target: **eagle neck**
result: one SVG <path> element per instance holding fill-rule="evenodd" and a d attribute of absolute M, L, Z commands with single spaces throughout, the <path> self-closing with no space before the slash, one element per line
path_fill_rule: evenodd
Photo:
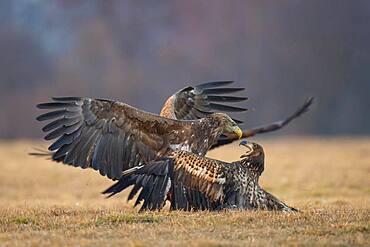
<path fill-rule="evenodd" d="M 191 148 L 192 152 L 201 156 L 204 156 L 208 151 L 212 145 L 216 143 L 222 132 L 222 130 L 219 126 L 219 123 L 212 121 L 208 118 L 202 118 L 204 119 L 200 119 L 197 123 L 192 126 L 192 132 L 194 133 L 194 137 L 196 137 L 197 142 L 192 143 Z"/>
<path fill-rule="evenodd" d="M 243 167 L 245 167 L 250 175 L 251 176 L 258 178 L 262 173 L 264 170 L 264 154 L 260 154 L 262 155 L 254 156 L 249 156 L 241 160 L 240 163 Z"/>

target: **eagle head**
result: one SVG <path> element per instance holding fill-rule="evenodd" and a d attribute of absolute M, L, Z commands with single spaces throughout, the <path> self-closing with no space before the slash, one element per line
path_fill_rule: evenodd
<path fill-rule="evenodd" d="M 259 157 L 263 155 L 264 157 L 264 151 L 261 145 L 257 144 L 258 143 L 251 142 L 244 140 L 239 143 L 239 146 L 243 146 L 247 148 L 247 152 L 240 157 L 240 158 L 253 157 Z"/>
<path fill-rule="evenodd" d="M 244 140 L 238 145 L 246 147 L 248 149 L 246 153 L 239 158 L 243 159 L 240 161 L 243 165 L 247 166 L 249 170 L 255 174 L 256 176 L 260 176 L 264 170 L 264 151 L 261 145 L 252 142 L 248 142 Z"/>
<path fill-rule="evenodd" d="M 222 133 L 227 135 L 234 134 L 238 136 L 240 138 L 242 138 L 243 132 L 234 120 L 226 114 L 222 113 L 214 113 L 209 116 L 209 117 L 213 119 L 214 121 L 218 123 L 218 126 Z"/>

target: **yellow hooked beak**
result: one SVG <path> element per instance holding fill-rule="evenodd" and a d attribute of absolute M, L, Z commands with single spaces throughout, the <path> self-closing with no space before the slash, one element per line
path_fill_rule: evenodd
<path fill-rule="evenodd" d="M 232 129 L 233 132 L 237 135 L 239 139 L 242 138 L 243 134 L 243 131 L 239 128 L 241 127 L 235 126 L 233 126 Z"/>

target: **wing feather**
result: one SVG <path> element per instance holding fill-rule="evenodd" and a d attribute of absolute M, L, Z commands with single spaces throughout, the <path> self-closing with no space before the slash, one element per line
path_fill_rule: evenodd
<path fill-rule="evenodd" d="M 144 166 L 132 170 L 125 174 L 120 180 L 102 193 L 113 195 L 125 189 L 131 185 L 135 185 L 129 194 L 128 200 L 132 200 L 134 196 L 141 190 L 135 203 L 135 207 L 142 202 L 141 210 L 152 210 L 161 209 L 164 205 L 169 191 L 170 194 L 171 210 L 183 210 L 187 211 L 194 210 L 213 210 L 222 202 L 225 183 L 223 179 L 217 179 L 216 171 L 212 172 L 212 167 L 214 168 L 214 164 L 206 163 L 212 161 L 201 156 L 185 157 L 186 152 L 181 151 L 162 160 L 150 162 Z M 210 174 L 205 173 L 201 176 L 195 175 L 188 171 L 194 171 L 202 165 L 198 162 L 204 162 L 204 166 L 208 168 Z M 188 162 L 182 165 L 180 169 L 179 164 L 183 162 Z M 221 168 L 224 164 L 216 164 Z M 178 159 L 179 155 L 184 159 Z M 201 179 L 199 178 L 209 178 L 210 179 Z"/>
<path fill-rule="evenodd" d="M 49 111 L 37 117 L 38 121 L 51 121 L 43 127 L 43 131 L 47 133 L 44 140 L 55 140 L 48 149 L 52 152 L 52 159 L 67 164 L 83 168 L 91 167 L 112 179 L 120 179 L 122 171 L 159 157 L 168 151 L 168 145 L 182 143 L 191 136 L 186 134 L 191 130 L 192 123 L 165 118 L 139 110 L 124 103 L 101 99 L 96 99 L 73 97 L 59 97 L 50 102 L 37 105 L 38 109 L 45 109 Z M 174 137 L 174 132 L 183 130 L 184 135 Z"/>
<path fill-rule="evenodd" d="M 125 174 L 119 179 L 120 180 L 102 193 L 109 194 L 108 197 L 112 196 L 132 185 L 134 185 L 128 196 L 128 200 L 132 200 L 139 191 L 138 199 L 135 202 L 135 207 L 143 201 L 140 211 L 145 210 L 160 210 L 164 206 L 167 195 L 170 189 L 173 165 L 171 159 L 162 159 L 164 160 L 154 161 L 148 164 Z"/>
<path fill-rule="evenodd" d="M 223 200 L 224 196 L 223 190 L 226 183 L 226 171 L 227 163 L 220 161 L 207 158 L 199 156 L 195 154 L 183 151 L 178 151 L 174 157 L 175 168 L 174 169 L 174 179 L 175 183 L 179 183 L 184 185 L 186 187 L 202 192 L 214 202 Z M 198 199 L 199 203 L 200 206 L 200 201 Z"/>
<path fill-rule="evenodd" d="M 224 87 L 233 83 L 233 81 L 217 81 L 215 82 L 209 82 L 194 86 L 187 87 L 179 91 L 170 97 L 166 102 L 161 111 L 161 116 L 174 119 L 193 120 L 202 118 L 216 111 L 233 112 L 241 112 L 246 110 L 246 109 L 229 105 L 230 103 L 241 102 L 248 99 L 245 97 L 227 96 L 227 94 L 237 93 L 245 89 L 243 88 L 234 88 Z"/>
<path fill-rule="evenodd" d="M 290 123 L 293 120 L 301 116 L 308 111 L 309 111 L 314 101 L 314 97 L 309 97 L 304 103 L 303 105 L 298 108 L 295 112 L 284 119 L 279 121 L 277 121 L 267 124 L 249 129 L 244 130 L 242 138 L 246 138 L 254 136 L 258 134 L 266 133 L 275 131 L 280 129 L 284 127 Z M 239 138 L 238 136 L 234 135 L 235 136 L 228 136 L 230 137 L 223 136 L 218 139 L 217 143 L 212 146 L 211 149 L 231 143 L 240 139 Z"/>

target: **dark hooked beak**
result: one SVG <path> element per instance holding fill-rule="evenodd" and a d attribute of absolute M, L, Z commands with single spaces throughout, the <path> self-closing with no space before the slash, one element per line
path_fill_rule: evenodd
<path fill-rule="evenodd" d="M 249 142 L 246 140 L 242 140 L 239 144 L 239 146 L 247 146 L 245 145 Z"/>
<path fill-rule="evenodd" d="M 246 154 L 243 155 L 239 158 L 244 158 L 251 154 L 251 152 L 252 154 L 254 150 L 253 147 L 253 143 L 250 143 L 246 140 L 244 140 L 240 142 L 239 145 L 239 146 L 243 146 L 249 149 L 247 150 Z"/>

